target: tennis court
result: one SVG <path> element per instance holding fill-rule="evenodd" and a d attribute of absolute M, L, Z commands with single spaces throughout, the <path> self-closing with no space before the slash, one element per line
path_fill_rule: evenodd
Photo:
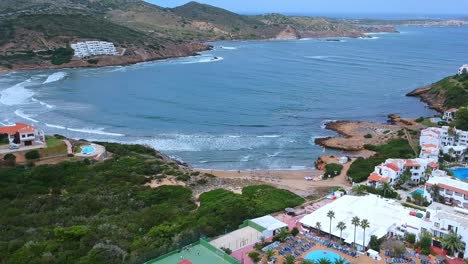
<path fill-rule="evenodd" d="M 170 255 L 162 259 L 158 259 L 146 262 L 146 264 L 176 264 L 185 260 L 191 261 L 185 263 L 200 264 L 230 264 L 230 262 L 224 260 L 223 256 L 219 256 L 219 255 L 213 252 L 204 246 L 200 244 L 194 244 L 196 245 L 189 246 L 183 249 L 176 253 Z"/>

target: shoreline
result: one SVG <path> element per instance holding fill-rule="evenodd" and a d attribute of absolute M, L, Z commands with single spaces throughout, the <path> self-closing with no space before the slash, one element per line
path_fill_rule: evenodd
<path fill-rule="evenodd" d="M 326 34 L 322 35 L 302 36 L 295 38 L 282 38 L 260 39 L 234 39 L 230 40 L 212 39 L 201 40 L 197 41 L 184 43 L 183 45 L 192 45 L 197 47 L 192 50 L 188 51 L 183 54 L 169 55 L 160 57 L 146 58 L 125 57 L 128 61 L 111 60 L 115 59 L 108 56 L 101 56 L 91 57 L 94 59 L 104 59 L 111 58 L 110 60 L 101 64 L 82 64 L 83 60 L 79 59 L 73 60 L 65 65 L 23 65 L 25 66 L 12 69 L 0 68 L 0 77 L 12 73 L 20 71 L 47 70 L 72 69 L 87 68 L 97 68 L 117 66 L 126 66 L 138 64 L 138 63 L 151 62 L 169 59 L 181 58 L 193 56 L 199 56 L 198 52 L 208 51 L 214 49 L 213 42 L 226 41 L 240 42 L 245 41 L 291 41 L 305 39 L 318 39 L 339 38 L 348 38 L 352 39 L 367 38 L 372 38 L 372 36 L 368 36 L 368 34 L 384 33 L 393 34 L 397 34 L 401 33 L 397 30 L 393 31 L 387 30 L 389 31 L 373 32 L 366 32 L 359 36 L 352 33 L 341 35 Z M 124 56 L 118 57 L 123 58 Z"/>

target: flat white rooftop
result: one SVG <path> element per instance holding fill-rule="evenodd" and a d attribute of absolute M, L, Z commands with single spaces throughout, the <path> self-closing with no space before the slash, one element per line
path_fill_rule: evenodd
<path fill-rule="evenodd" d="M 275 218 L 270 215 L 267 215 L 265 216 L 253 219 L 251 221 L 263 227 L 267 230 L 271 231 L 279 229 L 284 227 L 288 227 L 288 225 Z"/>
<path fill-rule="evenodd" d="M 249 226 L 239 229 L 227 234 L 219 237 L 209 242 L 212 245 L 218 248 L 225 247 L 223 248 L 228 248 L 234 251 L 245 246 L 253 244 L 259 241 L 262 237 L 262 233 L 255 229 Z"/>
<path fill-rule="evenodd" d="M 411 210 L 405 208 L 395 200 L 380 198 L 376 195 L 356 196 L 346 195 L 325 206 L 306 216 L 299 221 L 303 224 L 311 227 L 315 227 L 317 222 L 321 222 L 322 231 L 328 233 L 330 220 L 327 216 L 328 211 L 333 210 L 336 216 L 332 221 L 331 233 L 338 238 L 340 235 L 340 230 L 336 227 L 338 222 L 343 221 L 347 228 L 343 231 L 342 236 L 347 244 L 354 242 L 354 227 L 351 222 L 352 218 L 356 216 L 361 220 L 366 218 L 371 226 L 366 229 L 366 245 L 370 240 L 370 236 L 375 235 L 380 238 L 384 236 L 390 231 L 397 227 L 405 227 L 409 232 L 418 233 L 420 228 L 420 219 L 410 215 Z M 356 233 L 356 244 L 361 245 L 363 240 L 363 230 L 358 225 Z"/>

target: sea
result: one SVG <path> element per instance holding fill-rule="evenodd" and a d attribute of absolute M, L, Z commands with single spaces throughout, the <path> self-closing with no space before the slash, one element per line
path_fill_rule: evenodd
<path fill-rule="evenodd" d="M 360 120 L 386 122 L 387 114 L 394 113 L 406 117 L 432 116 L 436 114 L 416 98 L 406 97 L 407 92 L 456 73 L 458 66 L 468 62 L 468 27 L 399 27 L 400 34 L 371 34 L 372 38 L 353 39 L 347 38 L 293 40 L 289 41 L 227 41 L 210 43 L 215 48 L 197 56 L 144 63 L 128 66 L 94 68 L 27 71 L 13 73 L 0 77 L 0 125 L 26 122 L 39 127 L 49 134 L 59 134 L 78 139 L 143 144 L 151 146 L 196 168 L 235 170 L 265 169 L 272 170 L 284 169 L 295 170 L 313 168 L 315 161 L 320 154 L 340 153 L 314 145 L 314 138 L 334 136 L 334 132 L 323 129 L 326 123 L 335 120 Z"/>

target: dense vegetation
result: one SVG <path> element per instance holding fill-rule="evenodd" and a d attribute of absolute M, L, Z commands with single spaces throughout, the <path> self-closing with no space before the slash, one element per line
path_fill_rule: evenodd
<path fill-rule="evenodd" d="M 330 163 L 325 166 L 326 173 L 325 171 L 325 176 L 329 177 L 333 177 L 338 176 L 341 172 L 343 168 L 343 165 L 334 163 Z"/>
<path fill-rule="evenodd" d="M 459 110 L 456 114 L 456 118 L 455 125 L 458 129 L 462 129 L 463 130 L 468 131 L 468 108 L 464 107 L 463 107 L 459 109 Z"/>
<path fill-rule="evenodd" d="M 201 236 L 216 235 L 234 229 L 246 219 L 300 204 L 304 200 L 287 191 L 277 189 L 267 186 L 253 186 L 244 188 L 242 195 L 223 190 L 215 190 L 201 195 L 199 209 L 193 200 L 191 189 L 180 186 L 164 186 L 154 189 L 143 185 L 150 180 L 165 175 L 179 174 L 186 179 L 192 177 L 200 178 L 206 176 L 194 174 L 189 175 L 174 163 L 163 159 L 160 154 L 149 148 L 137 145 L 102 144 L 115 154 L 112 159 L 97 163 L 88 160 L 63 162 L 55 165 L 47 165 L 29 168 L 21 167 L 0 169 L 0 255 L 1 263 L 123 263 L 142 262 L 197 240 Z"/>
<path fill-rule="evenodd" d="M 389 158 L 414 158 L 414 152 L 409 144 L 407 140 L 399 138 L 400 139 L 394 139 L 388 142 L 387 144 L 378 146 L 366 145 L 365 148 L 376 152 L 377 153 L 368 159 L 360 158 L 353 162 L 348 171 L 348 176 L 355 182 L 361 182 L 367 179 L 369 175 L 374 169 L 374 167 L 383 162 Z"/>
<path fill-rule="evenodd" d="M 464 106 L 468 106 L 468 74 L 463 74 L 459 75 L 456 75 L 445 78 L 440 81 L 433 84 L 432 85 L 429 93 L 445 99 L 443 103 L 445 108 L 450 108 L 454 107 L 456 108 Z"/>

